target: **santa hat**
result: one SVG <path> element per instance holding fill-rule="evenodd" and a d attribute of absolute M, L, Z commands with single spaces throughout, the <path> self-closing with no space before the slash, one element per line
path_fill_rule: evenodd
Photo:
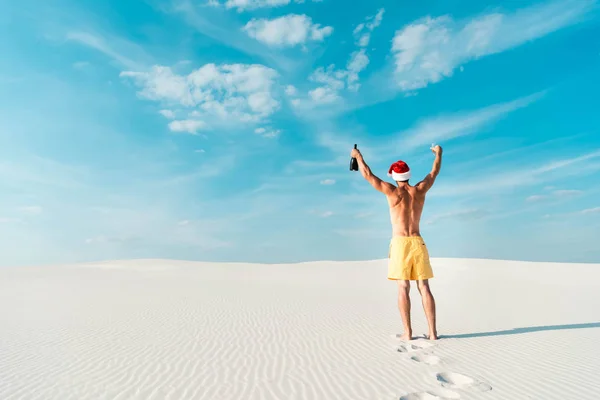
<path fill-rule="evenodd" d="M 407 164 L 403 161 L 399 160 L 391 165 L 389 170 L 388 175 L 392 177 L 394 181 L 406 181 L 410 179 L 411 175 L 410 169 Z"/>

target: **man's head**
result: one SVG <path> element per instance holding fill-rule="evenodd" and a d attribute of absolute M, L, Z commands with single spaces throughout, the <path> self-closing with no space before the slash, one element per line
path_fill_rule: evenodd
<path fill-rule="evenodd" d="M 399 160 L 391 165 L 389 170 L 388 175 L 392 177 L 394 181 L 399 182 L 408 182 L 411 176 L 410 168 L 408 166 L 404 161 Z"/>

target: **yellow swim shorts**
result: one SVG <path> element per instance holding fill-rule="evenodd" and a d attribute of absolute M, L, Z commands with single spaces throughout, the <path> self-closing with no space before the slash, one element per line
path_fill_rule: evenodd
<path fill-rule="evenodd" d="M 399 236 L 394 236 L 391 240 L 389 251 L 388 272 L 388 280 L 421 280 L 430 279 L 434 277 L 430 262 L 428 250 L 422 237 L 418 236 L 409 237 Z"/>

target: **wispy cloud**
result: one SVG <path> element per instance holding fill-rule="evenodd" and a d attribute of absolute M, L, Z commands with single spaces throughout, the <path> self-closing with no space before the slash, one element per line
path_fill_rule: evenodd
<path fill-rule="evenodd" d="M 311 210 L 309 210 L 308 213 L 312 215 L 315 215 L 320 218 L 328 218 L 334 215 L 334 213 L 333 212 L 329 210 L 321 211 L 313 209 Z"/>
<path fill-rule="evenodd" d="M 533 203 L 547 200 L 558 199 L 567 199 L 576 197 L 582 195 L 584 192 L 580 190 L 553 190 L 546 194 L 532 195 L 527 197 L 526 200 L 528 202 L 533 202 Z"/>
<path fill-rule="evenodd" d="M 333 185 L 337 182 L 333 179 L 325 179 L 320 182 L 321 185 Z"/>
<path fill-rule="evenodd" d="M 573 158 L 567 159 L 551 162 L 535 170 L 537 174 L 545 173 L 564 168 L 569 166 L 600 157 L 600 151 L 597 151 L 589 153 Z"/>
<path fill-rule="evenodd" d="M 383 18 L 384 10 L 382 7 L 375 15 L 367 17 L 365 22 L 358 25 L 355 29 L 353 33 L 357 41 L 358 49 L 351 53 L 347 62 L 345 68 L 337 68 L 333 63 L 326 67 L 319 67 L 309 76 L 309 80 L 320 85 L 309 91 L 307 100 L 301 100 L 297 99 L 295 105 L 299 107 L 309 107 L 315 105 L 329 104 L 338 102 L 341 98 L 341 93 L 345 89 L 351 92 L 357 92 L 360 88 L 359 77 L 360 73 L 366 69 L 370 62 L 367 52 L 366 46 L 369 44 L 371 32 L 381 24 Z"/>
<path fill-rule="evenodd" d="M 594 8 L 595 0 L 559 0 L 533 6 L 510 13 L 495 12 L 482 15 L 469 20 L 455 21 L 449 15 L 433 18 L 429 16 L 414 22 L 397 31 L 393 40 L 392 53 L 395 59 L 395 77 L 400 90 L 407 91 L 423 88 L 453 75 L 456 68 L 471 61 L 490 55 L 502 52 L 541 37 L 577 22 L 588 12 Z"/>
<path fill-rule="evenodd" d="M 296 3 L 304 3 L 306 0 L 209 0 L 208 4 L 215 7 L 224 7 L 228 9 L 235 9 L 240 12 L 259 9 L 264 8 L 273 8 L 285 6 L 293 2 Z M 322 0 L 312 0 L 315 2 L 318 2 Z"/>
<path fill-rule="evenodd" d="M 333 28 L 330 26 L 321 27 L 321 25 L 313 22 L 311 18 L 305 15 L 291 14 L 271 19 L 259 19 L 253 18 L 244 26 L 243 30 L 251 37 L 269 46 L 278 47 L 292 47 L 305 44 L 311 41 L 320 42 L 333 33 Z"/>
<path fill-rule="evenodd" d="M 136 46 L 130 43 L 114 37 L 108 40 L 99 35 L 82 31 L 71 31 L 66 34 L 66 38 L 67 40 L 76 42 L 101 52 L 117 62 L 123 67 L 130 69 L 140 70 L 144 68 L 143 64 L 125 55 L 121 51 L 117 51 L 113 46 L 116 44 L 120 44 L 131 52 L 131 48 Z M 139 49 L 137 49 L 136 53 L 139 53 Z M 77 65 L 81 67 L 82 63 Z"/>
<path fill-rule="evenodd" d="M 585 209 L 579 212 L 584 215 L 600 214 L 600 207 L 597 207 L 593 208 Z"/>
<path fill-rule="evenodd" d="M 258 127 L 260 128 L 256 128 L 254 132 L 258 135 L 259 135 L 266 138 L 274 138 L 278 137 L 281 133 L 281 130 L 272 128 L 273 127 Z"/>
<path fill-rule="evenodd" d="M 544 96 L 546 92 L 542 92 L 508 102 L 494 105 L 478 110 L 429 118 L 420 122 L 414 127 L 400 133 L 400 135 L 403 139 L 401 145 L 402 150 L 411 149 L 430 144 L 434 142 L 442 144 L 452 139 L 473 134 L 485 126 L 500 119 L 505 116 L 517 110 L 528 106 Z"/>
<path fill-rule="evenodd" d="M 525 200 L 528 202 L 532 202 L 530 203 L 542 201 L 548 199 L 548 196 L 544 195 L 530 195 L 532 196 L 528 196 Z"/>
<path fill-rule="evenodd" d="M 600 149 L 574 158 L 568 158 L 558 161 L 553 161 L 540 165 L 526 165 L 518 169 L 506 170 L 500 173 L 486 173 L 471 180 L 466 177 L 461 178 L 461 182 L 450 185 L 446 184 L 440 184 L 431 191 L 431 196 L 462 196 L 476 194 L 488 194 L 519 187 L 528 186 L 541 185 L 550 180 L 564 179 L 569 176 L 576 175 L 581 175 L 582 170 L 585 166 L 585 161 L 600 158 Z M 539 201 L 540 197 L 533 197 L 534 201 Z M 592 173 L 596 171 L 587 171 Z"/>
<path fill-rule="evenodd" d="M 369 44 L 371 36 L 371 32 L 377 27 L 381 24 L 385 10 L 382 7 L 374 16 L 370 16 L 366 18 L 365 22 L 361 23 L 354 29 L 353 34 L 356 40 L 356 44 L 361 47 L 365 47 Z"/>

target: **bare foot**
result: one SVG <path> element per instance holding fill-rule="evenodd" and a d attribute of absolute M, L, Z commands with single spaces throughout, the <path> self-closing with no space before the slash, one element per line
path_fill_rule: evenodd
<path fill-rule="evenodd" d="M 425 337 L 429 340 L 438 340 L 438 337 L 437 332 L 431 332 Z"/>
<path fill-rule="evenodd" d="M 412 340 L 412 333 L 405 333 L 401 335 L 397 335 L 397 337 L 401 340 L 405 341 L 409 341 Z"/>

